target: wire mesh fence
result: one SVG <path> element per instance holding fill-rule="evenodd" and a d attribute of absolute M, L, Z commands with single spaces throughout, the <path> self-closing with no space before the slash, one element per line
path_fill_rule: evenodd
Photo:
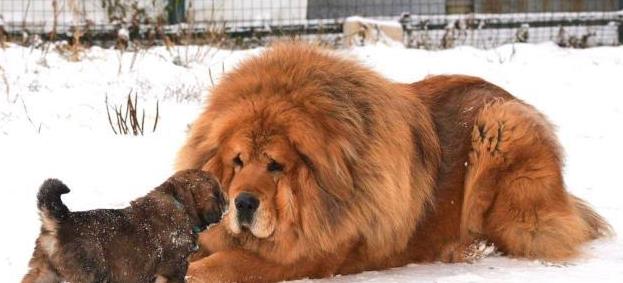
<path fill-rule="evenodd" d="M 393 40 L 397 40 L 410 47 L 423 48 L 446 48 L 458 45 L 470 45 L 487 48 L 513 42 L 531 42 L 554 41 L 563 46 L 584 47 L 602 45 L 617 45 L 623 41 L 623 0 L 389 0 L 0 0 L 0 32 L 5 36 L 21 37 L 35 34 L 45 37 L 70 37 L 78 32 L 92 37 L 113 38 L 124 36 L 134 40 L 189 34 L 221 33 L 230 38 L 268 38 L 288 35 L 315 34 L 348 41 L 350 37 L 355 37 L 354 44 L 365 42 L 361 37 L 384 33 Z M 362 16 L 364 20 L 358 20 L 354 27 L 349 27 L 350 16 Z"/>

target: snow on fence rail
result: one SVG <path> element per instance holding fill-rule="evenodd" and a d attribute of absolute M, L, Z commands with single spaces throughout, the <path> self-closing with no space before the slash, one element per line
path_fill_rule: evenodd
<path fill-rule="evenodd" d="M 586 4 L 585 11 L 603 10 L 605 12 L 550 12 L 557 7 L 541 7 L 545 12 L 517 13 L 472 13 L 493 10 L 499 12 L 525 9 L 505 0 L 489 1 L 485 3 L 498 3 L 503 9 L 498 11 L 478 1 L 461 1 L 471 5 L 456 6 L 458 2 L 446 0 L 406 1 L 393 0 L 379 1 L 366 0 L 330 1 L 324 7 L 319 0 L 134 0 L 0 0 L 0 32 L 18 36 L 24 33 L 41 35 L 45 38 L 52 34 L 70 38 L 75 31 L 88 32 L 90 37 L 117 38 L 120 30 L 130 30 L 132 39 L 146 39 L 150 33 L 179 34 L 186 32 L 201 34 L 217 31 L 233 37 L 257 37 L 299 34 L 341 34 L 348 39 L 353 36 L 352 28 L 364 29 L 377 26 L 374 20 L 389 21 L 391 38 L 402 37 L 402 43 L 410 47 L 433 49 L 464 45 L 488 48 L 511 42 L 531 42 L 554 41 L 563 46 L 582 47 L 602 45 L 617 45 L 623 43 L 623 11 L 612 11 L 623 7 L 623 1 L 574 1 Z M 348 20 L 351 14 L 366 16 L 363 21 L 358 18 L 356 24 Z M 537 11 L 540 6 L 535 4 L 528 7 L 530 11 Z M 401 30 L 396 30 L 396 24 L 401 25 Z M 347 43 L 365 42 L 369 39 Z M 559 5 L 562 10 L 568 9 L 563 5 Z M 367 33 L 359 30 L 356 35 Z M 464 14 L 449 14 L 458 11 Z"/>
<path fill-rule="evenodd" d="M 413 15 L 405 14 L 398 21 L 402 24 L 405 35 L 405 42 L 406 46 L 427 48 L 436 47 L 447 48 L 459 45 L 470 45 L 484 48 L 488 48 L 515 42 L 527 42 L 534 43 L 546 41 L 553 41 L 562 46 L 579 47 L 586 47 L 604 45 L 617 45 L 623 43 L 623 11 L 616 12 L 568 12 L 546 13 L 496 14 L 444 15 Z"/>

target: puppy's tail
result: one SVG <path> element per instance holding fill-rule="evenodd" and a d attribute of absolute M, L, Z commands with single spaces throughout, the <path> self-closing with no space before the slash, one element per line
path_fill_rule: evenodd
<path fill-rule="evenodd" d="M 38 202 L 38 207 L 43 217 L 48 218 L 47 220 L 53 220 L 57 222 L 65 218 L 69 214 L 69 210 L 63 203 L 61 199 L 61 195 L 70 192 L 69 188 L 59 180 L 55 179 L 47 179 L 42 185 L 37 196 Z"/>

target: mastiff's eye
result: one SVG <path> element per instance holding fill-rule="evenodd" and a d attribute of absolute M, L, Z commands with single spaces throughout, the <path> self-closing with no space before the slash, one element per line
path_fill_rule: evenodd
<path fill-rule="evenodd" d="M 243 162 L 240 157 L 240 155 L 237 155 L 233 160 L 234 165 L 238 167 L 242 167 L 243 166 Z"/>
<path fill-rule="evenodd" d="M 267 170 L 270 172 L 274 173 L 278 172 L 282 172 L 284 167 L 283 165 L 273 160 L 271 160 L 271 161 L 267 166 Z"/>

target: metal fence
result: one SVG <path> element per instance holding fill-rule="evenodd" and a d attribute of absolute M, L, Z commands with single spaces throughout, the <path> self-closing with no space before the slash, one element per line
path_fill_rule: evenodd
<path fill-rule="evenodd" d="M 511 42 L 531 42 L 554 41 L 561 45 L 579 47 L 622 44 L 623 38 L 623 0 L 375 0 L 104 0 L 0 0 L 0 32 L 5 35 L 38 34 L 46 38 L 54 35 L 70 37 L 75 31 L 87 32 L 93 36 L 119 36 L 119 30 L 128 30 L 132 39 L 146 38 L 150 34 L 168 34 L 173 35 L 185 32 L 196 34 L 218 31 L 230 37 L 256 38 L 296 34 L 319 34 L 343 37 L 344 24 L 351 15 L 399 23 L 401 27 L 400 40 L 407 46 L 421 48 L 445 48 L 463 44 L 487 48 Z"/>

